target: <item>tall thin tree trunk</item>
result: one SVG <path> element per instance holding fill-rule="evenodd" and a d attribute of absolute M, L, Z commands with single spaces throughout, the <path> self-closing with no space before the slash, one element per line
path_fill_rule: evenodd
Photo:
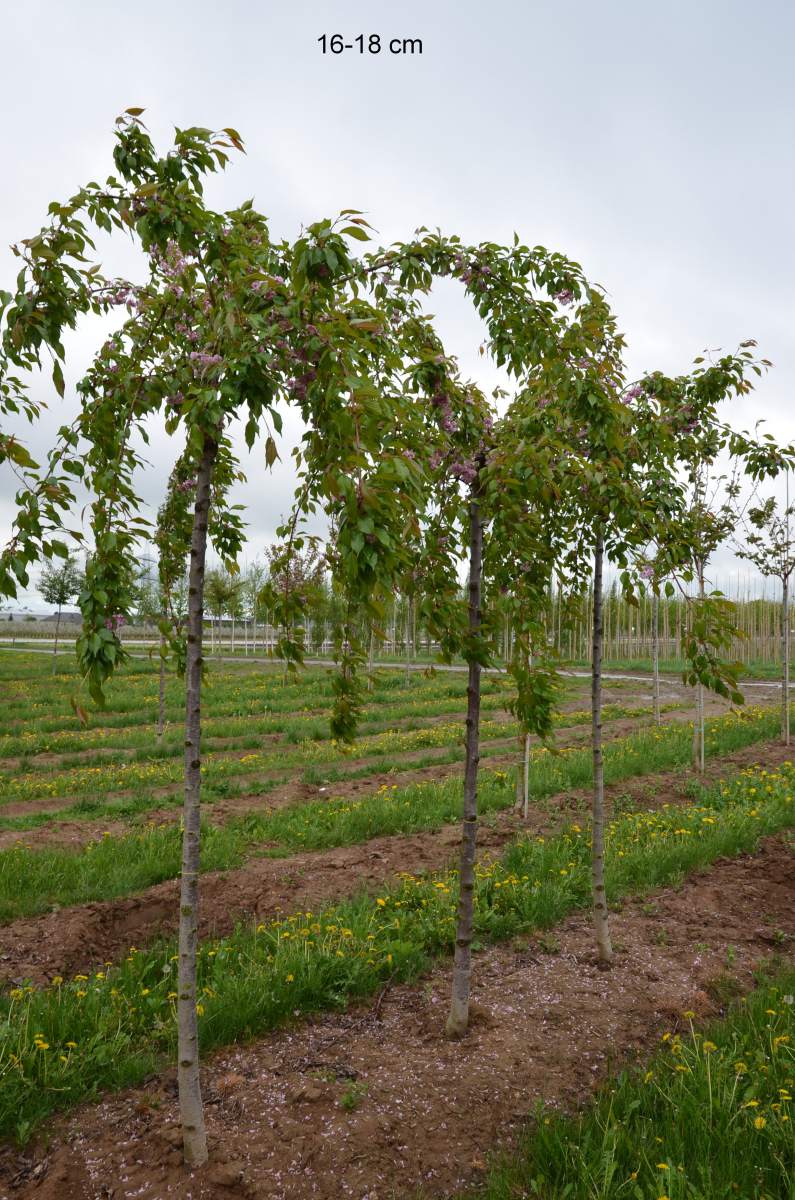
<path fill-rule="evenodd" d="M 523 818 L 527 821 L 529 813 L 529 776 L 530 754 L 530 734 L 526 732 L 524 740 L 523 765 Z"/>
<path fill-rule="evenodd" d="M 782 732 L 784 744 L 790 746 L 790 627 L 789 604 L 789 575 L 785 573 L 782 582 L 782 613 L 783 669 L 782 722 Z"/>
<path fill-rule="evenodd" d="M 481 591 L 483 530 L 480 513 L 479 492 L 476 482 L 470 497 L 469 629 L 472 641 L 468 666 L 468 675 L 462 834 L 459 875 L 460 886 L 450 1012 L 446 1027 L 448 1038 L 461 1037 L 468 1029 L 471 974 L 471 945 L 473 932 L 477 819 L 477 790 L 479 755 L 479 729 L 481 694 L 481 669 L 476 644 L 481 622 Z"/>
<path fill-rule="evenodd" d="M 517 736 L 516 769 L 515 794 L 515 808 L 518 810 L 523 807 L 523 766 L 525 735 L 523 731 L 520 730 Z"/>
<path fill-rule="evenodd" d="M 599 965 L 608 965 L 613 958 L 604 875 L 604 849 L 605 827 L 604 802 L 604 769 L 602 747 L 602 661 L 603 639 L 603 600 L 602 589 L 604 554 L 603 532 L 600 525 L 597 533 L 594 554 L 594 595 L 592 661 L 592 747 L 593 769 L 592 842 L 592 877 L 593 911 Z"/>
<path fill-rule="evenodd" d="M 56 670 L 56 663 L 59 635 L 59 630 L 61 618 L 61 613 L 62 609 L 59 603 L 57 613 L 55 637 L 54 642 L 52 665 L 52 673 L 54 674 Z"/>
<path fill-rule="evenodd" d="M 515 797 L 515 809 L 521 809 L 524 820 L 528 818 L 529 803 L 529 768 L 530 746 L 530 734 L 520 729 L 517 739 L 517 759 Z M 519 641 L 517 637 L 514 641 L 513 653 L 517 662 L 519 653 Z M 529 668 L 531 661 L 529 652 L 526 661 Z"/>
<path fill-rule="evenodd" d="M 165 636 L 161 631 L 160 638 L 159 684 L 157 738 L 158 742 L 162 740 L 164 731 L 165 717 Z"/>
<path fill-rule="evenodd" d="M 693 753 L 692 758 L 693 766 L 699 773 L 703 773 L 705 769 L 705 718 L 704 687 L 699 682 L 696 686 L 696 710 L 693 735 Z M 704 564 L 699 563 L 697 570 L 698 578 L 698 591 L 699 601 L 703 601 L 705 595 Z"/>
<path fill-rule="evenodd" d="M 516 766 L 515 797 L 515 809 L 520 810 L 523 805 L 523 761 L 525 737 L 524 731 L 520 728 L 517 735 Z M 515 637 L 513 648 L 513 662 L 516 670 L 519 666 L 520 644 L 519 639 Z"/>
<path fill-rule="evenodd" d="M 185 775 L 179 931 L 178 1034 L 178 1085 L 185 1163 L 191 1167 L 202 1165 L 208 1156 L 200 1081 L 196 974 L 197 964 L 200 839 L 200 757 L 202 642 L 205 569 L 211 482 L 218 445 L 206 437 L 198 471 L 190 553 L 186 670 Z"/>
<path fill-rule="evenodd" d="M 407 604 L 406 620 L 405 669 L 405 682 L 407 686 L 410 684 L 411 674 L 411 620 L 411 598 L 407 597 Z"/>
<path fill-rule="evenodd" d="M 370 627 L 370 631 L 368 655 L 368 677 L 367 688 L 368 692 L 373 692 L 374 681 L 373 677 L 374 667 L 375 631 L 371 621 Z"/>
<path fill-rule="evenodd" d="M 661 721 L 659 653 L 660 646 L 659 611 L 659 597 L 655 591 L 652 601 L 652 628 L 653 650 L 653 711 L 655 723 L 659 725 Z"/>

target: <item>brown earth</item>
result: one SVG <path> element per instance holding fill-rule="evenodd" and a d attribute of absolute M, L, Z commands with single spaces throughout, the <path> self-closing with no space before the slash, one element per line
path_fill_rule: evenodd
<path fill-rule="evenodd" d="M 442 1033 L 449 988 L 449 962 L 440 963 L 421 984 L 400 986 L 344 1014 L 329 1014 L 213 1055 L 203 1068 L 211 1162 L 192 1174 L 182 1167 L 174 1071 L 153 1079 L 147 1087 L 107 1098 L 56 1122 L 42 1143 L 23 1154 L 8 1148 L 0 1164 L 2 1200 L 235 1200 L 386 1200 L 394 1196 L 442 1196 L 482 1179 L 488 1152 L 510 1148 L 537 1102 L 576 1110 L 619 1065 L 649 1055 L 664 1029 L 685 1025 L 681 1010 L 694 1010 L 698 1019 L 715 1013 L 729 978 L 743 991 L 752 985 L 752 972 L 782 944 L 792 947 L 795 930 L 795 876 L 792 850 L 769 838 L 758 855 L 720 861 L 680 886 L 627 905 L 612 920 L 617 959 L 609 972 L 596 968 L 590 920 L 582 913 L 556 927 L 556 948 L 524 939 L 484 950 L 476 958 L 474 1021 L 461 1043 L 450 1043 Z M 359 1105 L 347 1112 L 340 1101 L 353 1080 L 361 1091 Z"/>
<path fill-rule="evenodd" d="M 203 874 L 201 884 L 200 937 L 224 936 L 239 922 L 267 920 L 280 912 L 317 907 L 364 890 L 373 890 L 402 870 L 419 873 L 442 869 L 455 861 L 461 836 L 458 823 L 423 833 L 373 838 L 366 843 L 280 858 L 255 858 L 236 870 Z M 14 921 L 0 929 L 0 980 L 17 984 L 25 980 L 44 983 L 55 974 L 70 975 L 117 959 L 133 945 L 140 948 L 160 936 L 175 934 L 178 908 L 179 882 L 176 878 L 118 900 L 89 903 Z M 588 811 L 590 792 L 583 790 L 554 795 L 531 808 L 527 823 L 511 809 L 484 817 L 477 837 L 481 856 L 494 853 L 521 832 L 549 834 L 565 820 Z M 685 768 L 628 779 L 606 788 L 608 810 L 616 804 L 652 808 L 686 802 L 693 775 Z M 705 780 L 714 780 L 754 763 L 772 768 L 791 756 L 791 750 L 776 742 L 753 745 L 708 763 Z"/>

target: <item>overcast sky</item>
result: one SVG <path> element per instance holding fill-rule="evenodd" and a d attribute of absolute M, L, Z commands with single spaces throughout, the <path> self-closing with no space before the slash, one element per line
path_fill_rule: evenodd
<path fill-rule="evenodd" d="M 628 342 L 628 371 L 683 371 L 705 347 L 731 349 L 750 336 L 776 365 L 751 397 L 725 413 L 741 428 L 763 416 L 778 439 L 795 439 L 795 251 L 793 247 L 795 76 L 792 70 L 795 6 L 785 0 L 672 2 L 491 0 L 404 0 L 403 4 L 257 0 L 76 3 L 30 1 L 3 5 L 1 158 L 5 183 L 0 194 L 0 287 L 12 288 L 17 266 L 6 246 L 42 225 L 48 202 L 110 172 L 114 116 L 132 104 L 146 107 L 144 119 L 163 149 L 176 125 L 235 126 L 248 148 L 207 191 L 213 207 L 232 207 L 249 196 L 270 218 L 274 236 L 294 236 L 302 224 L 350 206 L 364 210 L 384 241 L 408 237 L 418 225 L 438 226 L 471 241 L 520 238 L 565 252 L 606 288 Z M 249 481 L 238 497 L 247 505 L 251 556 L 260 553 L 290 501 L 292 481 L 286 468 L 266 476 L 260 452 L 247 465 Z M 443 335 L 466 371 L 491 386 L 496 377 L 476 355 L 482 332 L 461 294 L 448 284 L 437 289 L 432 305 Z M 141 494 L 156 509 L 177 445 L 156 434 Z M 380 34 L 381 54 L 323 54 L 318 37 Z M 97 321 L 69 340 L 70 380 L 75 380 L 103 335 Z M 45 428 L 24 433 L 34 453 L 45 451 L 49 435 L 71 412 L 69 390 L 65 402 L 54 398 Z M 6 538 L 13 510 L 14 480 L 0 466 L 0 537 Z M 392 37 L 422 39 L 422 53 L 391 55 L 385 47 Z M 104 265 L 131 267 L 123 253 Z M 724 552 L 717 563 L 726 574 L 733 562 Z"/>

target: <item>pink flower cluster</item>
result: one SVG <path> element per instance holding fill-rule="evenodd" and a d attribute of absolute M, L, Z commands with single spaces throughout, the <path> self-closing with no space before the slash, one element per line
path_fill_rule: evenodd
<path fill-rule="evenodd" d="M 202 373 L 212 367 L 220 365 L 223 361 L 223 357 L 218 354 L 211 354 L 204 351 L 192 351 L 189 356 L 197 373 Z"/>
<path fill-rule="evenodd" d="M 126 623 L 126 618 L 121 614 L 115 614 L 105 620 L 105 627 L 115 633 L 117 633 Z"/>
<path fill-rule="evenodd" d="M 489 277 L 493 274 L 492 269 L 487 263 L 480 263 L 474 259 L 467 263 L 462 255 L 458 254 L 455 259 L 453 273 L 459 277 L 464 283 L 476 290 L 482 291 L 486 288 Z"/>
<path fill-rule="evenodd" d="M 431 397 L 431 404 L 439 410 L 440 425 L 443 431 L 449 434 L 453 434 L 459 431 L 460 426 L 453 416 L 449 397 L 442 391 L 437 391 Z"/>
<path fill-rule="evenodd" d="M 176 241 L 168 240 L 164 253 L 160 255 L 155 252 L 153 258 L 164 275 L 173 280 L 181 276 L 189 264 L 189 260 L 184 256 Z"/>
<path fill-rule="evenodd" d="M 137 289 L 130 285 L 124 284 L 111 293 L 106 298 L 108 303 L 114 306 L 121 305 L 127 305 L 131 308 L 138 305 Z"/>
<path fill-rule="evenodd" d="M 452 463 L 450 469 L 451 474 L 467 485 L 471 485 L 477 477 L 477 468 L 473 460 L 469 459 L 465 460 L 457 460 Z"/>

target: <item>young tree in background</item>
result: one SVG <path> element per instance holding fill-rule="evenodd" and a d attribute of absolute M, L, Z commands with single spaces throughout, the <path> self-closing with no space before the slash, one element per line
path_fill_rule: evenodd
<path fill-rule="evenodd" d="M 71 555 L 59 562 L 45 563 L 41 573 L 38 589 L 45 602 L 57 606 L 56 625 L 53 650 L 52 671 L 55 673 L 62 608 L 76 599 L 83 587 L 83 575 L 74 556 Z"/>
<path fill-rule="evenodd" d="M 788 746 L 791 740 L 790 721 L 790 582 L 795 566 L 795 542 L 792 535 L 793 523 L 795 519 L 795 505 L 789 502 L 789 474 L 787 470 L 784 508 L 780 510 L 773 496 L 761 503 L 749 508 L 747 514 L 744 543 L 737 546 L 737 555 L 751 562 L 763 576 L 777 578 L 781 584 L 782 691 L 782 741 Z"/>

